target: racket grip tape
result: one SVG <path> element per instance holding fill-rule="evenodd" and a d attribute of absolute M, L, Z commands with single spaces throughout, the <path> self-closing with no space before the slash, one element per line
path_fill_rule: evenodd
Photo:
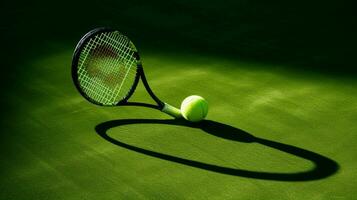
<path fill-rule="evenodd" d="M 176 118 L 182 118 L 182 115 L 180 109 L 177 108 L 166 103 L 164 103 L 164 106 L 161 111 L 167 114 Z"/>

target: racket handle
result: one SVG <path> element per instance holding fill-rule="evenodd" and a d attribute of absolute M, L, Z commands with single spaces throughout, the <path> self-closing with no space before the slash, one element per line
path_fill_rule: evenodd
<path fill-rule="evenodd" d="M 166 103 L 164 103 L 164 106 L 161 111 L 167 114 L 176 118 L 182 118 L 181 112 L 180 109 L 177 108 Z"/>

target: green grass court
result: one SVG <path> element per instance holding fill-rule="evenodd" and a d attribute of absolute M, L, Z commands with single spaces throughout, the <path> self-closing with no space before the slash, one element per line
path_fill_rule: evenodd
<path fill-rule="evenodd" d="M 77 23 L 69 20 L 77 11 L 73 8 L 68 10 L 67 16 L 59 16 L 60 11 L 44 11 L 56 24 L 50 24 L 48 19 L 39 20 L 41 7 L 34 7 L 28 24 L 20 17 L 13 19 L 15 26 L 3 27 L 3 34 L 18 39 L 15 44 L 5 43 L 12 46 L 5 62 L 9 66 L 1 71 L 3 89 L 0 140 L 0 199 L 123 199 L 127 200 L 152 199 L 321 199 L 356 199 L 357 149 L 357 80 L 354 76 L 355 63 L 345 53 L 319 46 L 322 41 L 311 42 L 316 35 L 306 39 L 306 44 L 286 46 L 274 42 L 288 39 L 272 35 L 276 31 L 285 36 L 283 29 L 273 27 L 260 37 L 260 21 L 247 11 L 248 20 L 242 21 L 242 31 L 227 19 L 240 17 L 224 13 L 201 22 L 209 13 L 218 14 L 224 7 L 229 14 L 230 7 L 207 5 L 194 15 L 200 4 L 196 3 L 191 6 L 172 7 L 172 14 L 165 19 L 161 11 L 168 8 L 158 1 L 152 4 L 142 2 L 142 6 L 125 4 L 129 9 L 117 15 L 114 6 L 103 6 L 109 11 L 97 19 L 91 16 L 76 28 Z M 100 107 L 87 102 L 77 91 L 72 82 L 70 70 L 73 49 L 83 33 L 99 23 L 122 28 L 138 47 L 149 84 L 158 97 L 177 107 L 185 97 L 194 94 L 204 96 L 210 105 L 207 121 L 197 125 L 177 121 L 156 110 L 140 107 Z M 131 100 L 151 102 L 143 86 L 139 85 Z M 22 31 L 39 24 L 49 27 L 40 31 L 35 29 L 25 38 Z M 245 11 L 244 6 L 255 11 L 261 11 L 261 4 L 241 4 L 240 11 Z M 145 29 L 141 33 L 130 23 L 124 23 L 131 16 Z M 14 12 L 22 16 L 31 11 L 14 7 Z M 278 7 L 268 6 L 271 12 L 262 13 L 262 17 L 271 16 Z M 244 31 L 257 34 L 243 41 L 237 36 L 246 36 Z M 290 14 L 286 19 L 298 26 L 298 18 Z M 139 10 L 144 15 L 129 15 L 132 10 Z M 264 37 L 277 39 L 263 44 Z M 224 25 L 217 22 L 227 22 L 227 29 L 217 29 Z M 321 52 L 320 56 L 311 58 L 312 52 Z M 189 29 L 175 32 L 176 28 L 181 26 Z M 88 6 L 87 10 L 92 11 L 95 5 Z M 338 45 L 332 39 L 330 45 Z M 156 18 L 161 26 L 154 24 Z M 213 41 L 217 34 L 222 36 Z M 58 8 L 66 8 L 65 3 Z M 181 9 L 187 13 L 180 15 Z M 308 17 L 316 16 L 308 12 Z"/>

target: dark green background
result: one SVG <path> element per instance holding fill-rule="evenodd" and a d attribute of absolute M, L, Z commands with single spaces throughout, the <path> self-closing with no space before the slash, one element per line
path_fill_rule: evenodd
<path fill-rule="evenodd" d="M 1 107 L 0 199 L 181 199 L 190 197 L 194 199 L 289 199 L 353 199 L 357 163 L 353 161 L 356 156 L 357 106 L 356 22 L 353 3 L 348 1 L 118 1 L 33 1 L 6 3 L 1 6 L 1 90 Z M 339 163 L 339 171 L 324 179 L 304 182 L 264 180 L 219 174 L 139 154 L 116 146 L 104 140 L 95 133 L 94 126 L 109 120 L 138 118 L 167 119 L 166 115 L 144 108 L 100 108 L 92 106 L 79 96 L 72 85 L 70 77 L 71 54 L 80 37 L 91 29 L 100 26 L 108 26 L 118 29 L 130 37 L 140 51 L 150 83 L 161 98 L 178 105 L 186 95 L 199 94 L 207 98 L 211 106 L 208 118 L 246 131 L 253 135 L 306 149 L 325 156 Z M 307 163 L 272 150 L 242 146 L 238 143 L 234 145 L 204 136 L 200 130 L 164 125 L 142 125 L 138 124 L 117 129 L 117 133 L 128 133 L 127 141 L 161 152 L 223 166 L 251 169 L 257 171 L 292 172 L 312 166 Z M 144 90 L 139 88 L 137 98 L 141 100 L 146 98 Z M 148 131 L 144 141 L 139 139 L 143 130 Z M 253 100 L 259 107 L 250 106 Z M 172 138 L 162 136 L 172 133 Z M 261 152 L 272 156 L 263 156 Z"/>
<path fill-rule="evenodd" d="M 259 1 L 227 1 L 223 2 L 191 1 L 136 1 L 96 1 L 88 3 L 80 1 L 63 1 L 51 2 L 39 1 L 20 3 L 3 7 L 4 20 L 2 27 L 3 38 L 14 51 L 22 56 L 32 56 L 29 51 L 34 54 L 41 53 L 41 45 L 54 41 L 64 44 L 73 44 L 79 36 L 91 28 L 101 26 L 107 26 L 116 27 L 133 38 L 139 47 L 155 48 L 161 51 L 169 50 L 176 51 L 190 51 L 194 50 L 200 53 L 229 56 L 243 60 L 286 64 L 299 67 L 315 68 L 345 72 L 355 71 L 354 50 L 356 43 L 356 18 L 353 14 L 353 4 L 347 1 L 275 1 L 271 2 Z"/>

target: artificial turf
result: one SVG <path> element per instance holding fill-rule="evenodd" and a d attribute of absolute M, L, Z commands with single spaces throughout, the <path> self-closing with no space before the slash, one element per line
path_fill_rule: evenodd
<path fill-rule="evenodd" d="M 36 57 L 23 65 L 31 69 L 22 74 L 22 81 L 15 85 L 22 93 L 8 94 L 13 109 L 3 124 L 6 135 L 1 148 L 1 199 L 285 199 L 353 199 L 356 181 L 353 177 L 356 172 L 356 112 L 357 97 L 356 80 L 337 79 L 327 75 L 312 74 L 297 70 L 287 70 L 281 66 L 267 66 L 218 57 L 190 54 L 171 54 L 142 49 L 142 54 L 144 69 L 151 87 L 160 98 L 176 106 L 188 95 L 197 94 L 205 97 L 210 105 L 208 120 L 201 125 L 194 125 L 177 123 L 168 116 L 156 110 L 139 107 L 99 107 L 91 104 L 79 95 L 72 83 L 70 72 L 72 49 L 68 47 Z M 318 154 L 330 161 L 319 167 L 317 171 L 309 174 L 320 161 L 301 157 L 299 151 L 309 151 L 307 157 Z M 140 84 L 132 99 L 138 101 L 150 102 L 150 98 Z M 252 141 L 251 137 L 270 141 L 276 144 Z M 294 178 L 295 173 L 303 174 Z M 106 129 L 105 135 L 100 134 Z"/>

